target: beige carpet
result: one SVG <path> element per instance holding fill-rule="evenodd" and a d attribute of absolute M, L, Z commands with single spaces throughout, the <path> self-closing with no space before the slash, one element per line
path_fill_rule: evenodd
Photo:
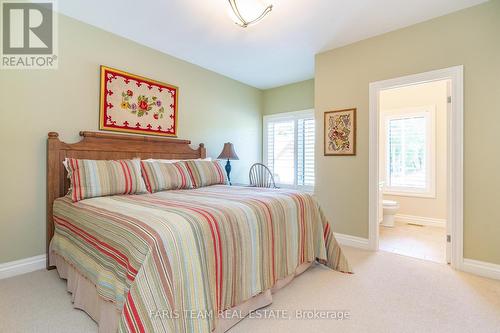
<path fill-rule="evenodd" d="M 445 265 L 419 259 L 415 259 L 381 251 L 377 253 L 345 248 L 346 253 L 356 272 L 354 276 L 333 272 L 318 265 L 303 274 L 274 296 L 274 303 L 265 309 L 286 311 L 289 319 L 245 319 L 232 329 L 230 333 L 257 332 L 459 332 L 500 332 L 500 281 L 491 280 L 455 271 Z M 97 332 L 97 325 L 83 312 L 72 308 L 69 296 L 65 290 L 65 282 L 59 279 L 55 271 L 40 271 L 0 281 L 0 332 Z M 294 320 L 296 310 L 345 310 L 350 312 L 350 319 L 341 321 L 329 319 L 317 320 Z"/>

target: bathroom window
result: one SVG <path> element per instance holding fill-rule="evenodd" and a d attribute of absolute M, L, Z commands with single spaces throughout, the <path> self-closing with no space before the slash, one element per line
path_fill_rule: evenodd
<path fill-rule="evenodd" d="M 274 115 L 264 116 L 263 144 L 264 156 L 264 162 L 269 168 L 274 176 L 276 184 L 280 187 L 287 187 L 298 188 L 311 192 L 314 188 L 315 177 L 314 172 L 315 119 L 314 121 L 314 110 L 283 113 Z"/>
<path fill-rule="evenodd" d="M 383 112 L 385 128 L 385 193 L 397 195 L 435 197 L 435 124 L 434 117 L 435 111 L 434 107 L 416 108 Z"/>

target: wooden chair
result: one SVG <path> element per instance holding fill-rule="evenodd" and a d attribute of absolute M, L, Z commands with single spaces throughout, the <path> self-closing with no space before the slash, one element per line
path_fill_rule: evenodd
<path fill-rule="evenodd" d="M 249 174 L 250 182 L 250 186 L 258 187 L 273 188 L 277 188 L 272 173 L 268 167 L 261 163 L 254 163 L 250 169 Z"/>

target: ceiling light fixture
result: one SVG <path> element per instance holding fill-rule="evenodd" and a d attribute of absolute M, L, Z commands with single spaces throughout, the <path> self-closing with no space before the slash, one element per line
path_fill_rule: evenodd
<path fill-rule="evenodd" d="M 267 5 L 262 3 L 262 1 L 254 0 L 249 0 L 243 1 L 243 4 L 237 5 L 236 0 L 228 0 L 232 10 L 231 16 L 234 22 L 238 25 L 244 28 L 256 23 L 263 19 L 273 8 L 272 4 Z M 253 19 L 245 20 L 244 16 L 251 17 L 256 17 Z"/>

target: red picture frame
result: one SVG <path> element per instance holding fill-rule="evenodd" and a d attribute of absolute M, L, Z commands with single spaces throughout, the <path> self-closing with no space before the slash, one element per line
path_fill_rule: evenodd
<path fill-rule="evenodd" d="M 100 105 L 99 128 L 101 130 L 162 136 L 177 137 L 178 113 L 178 87 L 168 84 L 105 66 L 100 66 Z"/>

